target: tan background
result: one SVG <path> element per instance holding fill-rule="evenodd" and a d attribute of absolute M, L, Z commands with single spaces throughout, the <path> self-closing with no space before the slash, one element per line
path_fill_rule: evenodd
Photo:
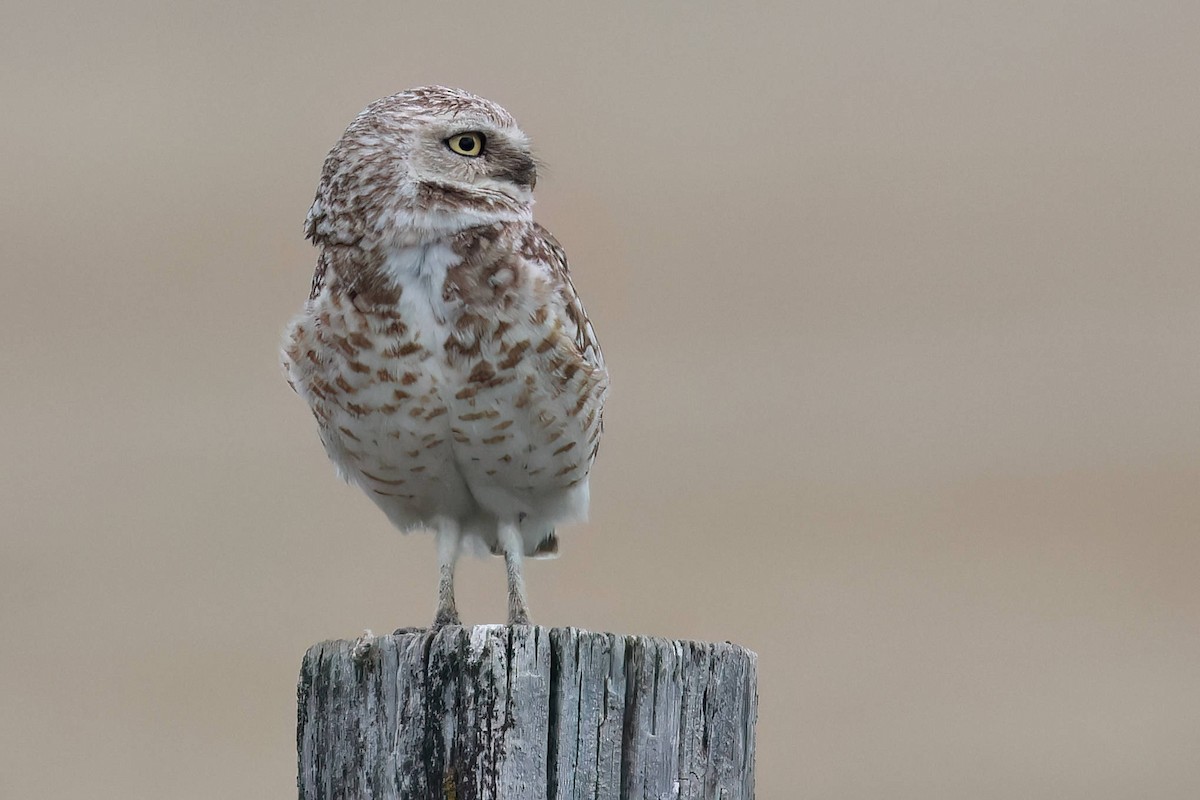
<path fill-rule="evenodd" d="M 430 619 L 435 587 L 431 538 L 400 539 L 365 499 L 333 478 L 304 405 L 288 391 L 276 363 L 279 332 L 306 295 L 314 255 L 300 231 L 324 154 L 356 112 L 374 98 L 429 81 L 463 86 L 503 103 L 520 119 L 550 166 L 538 186 L 540 218 L 563 240 L 612 367 L 614 385 L 589 526 L 567 531 L 562 559 L 530 568 L 535 618 L 543 624 L 742 642 L 761 654 L 760 796 L 764 798 L 1193 798 L 1200 795 L 1200 270 L 1200 5 L 1192 3 L 908 3 L 575 5 L 136 3 L 7 4 L 0 33 L 0 252 L 3 258 L 0 609 L 0 798 L 269 798 L 294 796 L 294 677 L 307 644 Z M 471 562 L 462 572 L 460 605 L 471 622 L 503 619 L 503 578 L 497 563 Z"/>

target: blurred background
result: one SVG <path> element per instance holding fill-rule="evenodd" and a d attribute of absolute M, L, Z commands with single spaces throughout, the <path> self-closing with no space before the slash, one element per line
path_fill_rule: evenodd
<path fill-rule="evenodd" d="M 512 110 L 549 166 L 538 183 L 538 217 L 563 241 L 614 375 L 589 524 L 564 531 L 562 558 L 529 568 L 534 617 L 541 624 L 741 643 L 760 653 L 759 796 L 765 798 L 1191 798 L 1200 796 L 1200 368 L 1200 5 L 1152 3 L 607 3 L 7 3 L 0 35 L 1 406 L 5 421 L 0 465 L 0 796 L 7 798 L 269 798 L 294 796 L 295 680 L 304 650 L 315 641 L 429 622 L 436 582 L 432 537 L 400 538 L 370 502 L 334 478 L 306 407 L 285 385 L 276 356 L 281 330 L 306 297 L 315 254 L 300 232 L 325 153 L 359 109 L 378 97 L 428 82 L 463 86 Z M 503 621 L 504 583 L 499 563 L 473 561 L 460 571 L 460 606 L 468 622 Z"/>

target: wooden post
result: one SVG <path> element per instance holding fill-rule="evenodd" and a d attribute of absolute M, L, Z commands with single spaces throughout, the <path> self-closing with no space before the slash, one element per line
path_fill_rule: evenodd
<path fill-rule="evenodd" d="M 410 800 L 655 800 L 659 798 L 749 800 L 754 796 L 754 733 L 757 709 L 755 654 L 738 646 L 597 633 L 573 629 L 494 625 L 402 634 L 356 641 L 329 641 L 311 647 L 304 659 L 298 691 L 299 796 L 304 800 L 382 798 Z"/>

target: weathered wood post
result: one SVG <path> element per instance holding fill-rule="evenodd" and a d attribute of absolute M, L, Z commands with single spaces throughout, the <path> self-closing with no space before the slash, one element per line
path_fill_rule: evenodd
<path fill-rule="evenodd" d="M 754 797 L 754 752 L 757 705 L 755 653 L 737 646 L 596 633 L 575 629 L 493 625 L 384 636 L 366 641 L 332 641 L 312 646 L 304 659 L 298 691 L 299 796 L 304 800 L 395 798 L 406 800 L 655 800 L 660 798 L 746 800 Z"/>

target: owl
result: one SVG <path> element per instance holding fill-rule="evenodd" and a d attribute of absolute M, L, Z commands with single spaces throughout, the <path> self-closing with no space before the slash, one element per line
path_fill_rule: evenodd
<path fill-rule="evenodd" d="M 326 158 L 304 231 L 319 251 L 309 299 L 285 332 L 282 361 L 290 384 L 312 409 L 323 446 L 342 478 L 361 489 L 401 531 L 428 530 L 434 534 L 440 571 L 434 628 L 461 623 L 454 599 L 454 567 L 464 549 L 503 555 L 507 573 L 509 625 L 530 623 L 522 559 L 557 554 L 556 525 L 585 520 L 589 503 L 589 477 L 598 447 L 609 377 L 592 327 L 573 285 L 562 246 L 531 217 L 538 168 L 527 137 L 503 107 L 461 90 L 429 85 L 374 101 L 352 122 Z"/>

